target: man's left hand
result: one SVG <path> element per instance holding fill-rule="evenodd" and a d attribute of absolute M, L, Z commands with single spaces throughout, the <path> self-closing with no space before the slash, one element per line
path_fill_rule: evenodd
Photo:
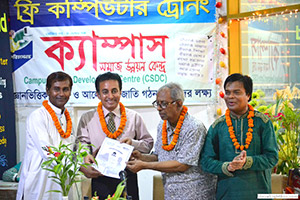
<path fill-rule="evenodd" d="M 131 160 L 133 161 L 128 161 L 127 164 L 127 169 L 128 169 L 133 172 L 136 173 L 144 168 L 143 167 L 144 162 L 140 160 Z"/>
<path fill-rule="evenodd" d="M 231 163 L 230 161 L 229 167 L 231 170 L 232 171 L 239 170 L 237 169 L 242 169 L 242 168 L 244 165 L 246 161 L 247 154 L 246 151 L 243 150 L 240 154 L 241 155 L 236 156 L 232 161 Z"/>

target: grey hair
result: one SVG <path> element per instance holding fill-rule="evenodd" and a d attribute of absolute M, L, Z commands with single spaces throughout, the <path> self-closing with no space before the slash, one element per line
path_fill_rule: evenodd
<path fill-rule="evenodd" d="M 184 93 L 182 87 L 177 83 L 170 82 L 172 83 L 168 83 L 163 86 L 159 88 L 158 92 L 159 92 L 167 88 L 170 89 L 171 96 L 172 100 L 182 100 L 180 101 L 184 102 Z"/>

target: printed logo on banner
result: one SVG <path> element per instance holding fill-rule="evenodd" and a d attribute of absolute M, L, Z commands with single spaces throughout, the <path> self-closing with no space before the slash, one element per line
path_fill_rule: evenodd
<path fill-rule="evenodd" d="M 32 57 L 32 34 L 29 26 L 26 26 L 16 31 L 14 30 L 10 30 L 9 35 L 10 43 L 10 47 L 12 55 L 13 63 L 14 61 L 13 71 L 17 70 L 20 67 L 30 60 Z"/>

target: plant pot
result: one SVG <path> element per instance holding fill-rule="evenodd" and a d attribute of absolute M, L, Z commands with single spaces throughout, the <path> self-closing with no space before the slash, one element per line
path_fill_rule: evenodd
<path fill-rule="evenodd" d="M 68 196 L 64 196 L 63 195 L 62 200 L 68 200 Z"/>
<path fill-rule="evenodd" d="M 271 176 L 272 186 L 272 193 L 275 194 L 282 194 L 286 186 L 287 186 L 288 176 L 284 175 L 278 174 L 273 173 Z"/>

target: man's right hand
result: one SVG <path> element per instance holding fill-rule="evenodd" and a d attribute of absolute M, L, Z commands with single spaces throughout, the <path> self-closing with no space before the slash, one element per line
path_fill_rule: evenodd
<path fill-rule="evenodd" d="M 93 156 L 89 154 L 84 158 L 84 163 L 92 164 L 96 162 L 95 161 L 94 156 Z"/>
<path fill-rule="evenodd" d="M 84 173 L 84 175 L 88 178 L 96 178 L 100 176 L 103 176 L 100 172 L 91 166 L 86 166 L 88 167 L 80 167 L 80 171 Z"/>
<path fill-rule="evenodd" d="M 234 172 L 233 171 L 242 169 L 242 168 L 244 165 L 246 161 L 247 154 L 246 151 L 242 151 L 241 153 L 232 160 L 228 166 L 228 171 Z"/>
<path fill-rule="evenodd" d="M 92 166 L 88 166 L 86 167 L 82 167 L 81 166 L 80 171 L 84 173 L 84 175 L 88 178 L 96 178 L 100 176 L 103 176 L 100 172 L 93 167 Z M 95 160 L 93 156 L 89 154 L 84 158 L 84 162 L 88 164 L 92 164 L 95 163 Z"/>

